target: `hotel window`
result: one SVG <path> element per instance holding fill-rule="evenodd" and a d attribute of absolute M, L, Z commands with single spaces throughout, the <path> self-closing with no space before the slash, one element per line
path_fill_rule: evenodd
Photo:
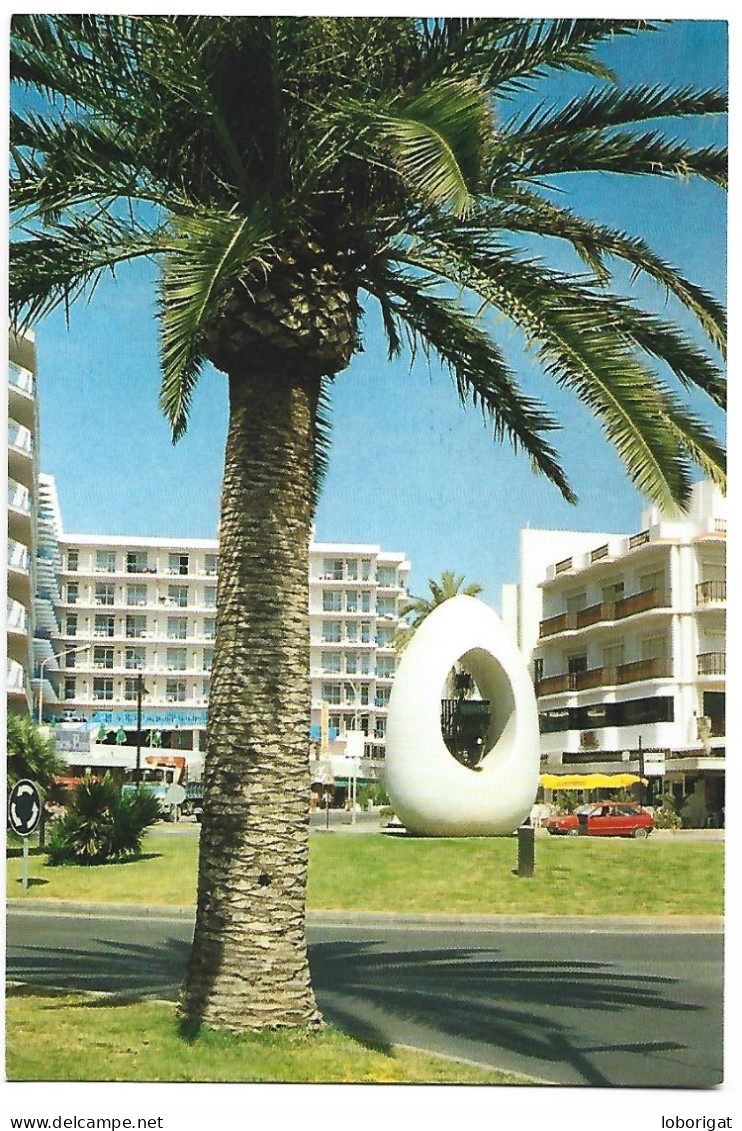
<path fill-rule="evenodd" d="M 183 702 L 186 698 L 186 683 L 182 680 L 174 680 L 168 679 L 166 682 L 166 702 Z"/>
<path fill-rule="evenodd" d="M 360 661 L 360 666 L 361 674 L 370 674 L 370 655 L 366 652 L 361 654 Z"/>
<path fill-rule="evenodd" d="M 187 617 L 175 617 L 169 616 L 167 619 L 167 637 L 170 639 L 187 639 Z"/>
<path fill-rule="evenodd" d="M 342 607 L 341 601 L 342 597 L 342 590 L 323 590 L 323 596 L 322 607 L 324 612 L 340 612 Z"/>
<path fill-rule="evenodd" d="M 64 696 L 65 700 L 74 699 L 76 696 L 76 677 L 67 677 L 64 682 Z"/>
<path fill-rule="evenodd" d="M 341 639 L 341 621 L 322 621 L 322 640 L 326 642 L 340 643 Z"/>
<path fill-rule="evenodd" d="M 66 616 L 66 635 L 73 636 L 77 636 L 78 620 L 78 615 L 75 613 L 68 613 Z"/>
<path fill-rule="evenodd" d="M 114 665 L 114 651 L 113 647 L 96 646 L 93 651 L 93 667 L 100 668 L 112 669 Z"/>
<path fill-rule="evenodd" d="M 203 633 L 206 638 L 213 639 L 215 638 L 216 628 L 216 622 L 215 618 L 204 618 L 203 625 Z"/>
<path fill-rule="evenodd" d="M 394 644 L 395 630 L 391 628 L 382 628 L 377 633 L 376 642 L 379 647 L 388 648 Z"/>
<path fill-rule="evenodd" d="M 377 570 L 377 582 L 380 586 L 389 587 L 393 587 L 397 585 L 396 576 L 396 567 L 384 567 L 380 566 Z"/>
<path fill-rule="evenodd" d="M 69 549 L 67 552 L 67 571 L 74 572 L 78 571 L 79 565 L 79 551 L 76 549 Z"/>
<path fill-rule="evenodd" d="M 94 598 L 95 604 L 99 606 L 113 606 L 115 597 L 115 587 L 113 583 L 95 583 Z"/>
<path fill-rule="evenodd" d="M 188 603 L 188 585 L 168 585 L 168 603 L 180 607 L 187 607 Z"/>
<path fill-rule="evenodd" d="M 217 572 L 217 554 L 205 554 L 205 573 L 210 576 L 215 576 Z"/>
<path fill-rule="evenodd" d="M 347 579 L 351 581 L 357 580 L 358 576 L 358 563 L 357 559 L 349 559 L 346 564 L 347 574 Z"/>
<path fill-rule="evenodd" d="M 368 684 L 363 684 L 360 689 L 360 701 L 362 706 L 368 706 L 370 701 L 370 692 Z"/>
<path fill-rule="evenodd" d="M 375 706 L 378 708 L 384 708 L 388 706 L 390 694 L 390 688 L 380 688 L 376 691 L 375 700 Z"/>
<path fill-rule="evenodd" d="M 321 659 L 321 664 L 323 672 L 337 673 L 341 672 L 341 664 L 342 658 L 340 652 L 322 652 Z"/>
<path fill-rule="evenodd" d="M 644 592 L 652 590 L 662 593 L 665 588 L 665 574 L 664 570 L 657 570 L 639 576 L 639 591 Z"/>
<path fill-rule="evenodd" d="M 139 583 L 127 584 L 127 605 L 132 606 L 145 606 L 147 603 L 147 585 Z"/>
<path fill-rule="evenodd" d="M 361 622 L 361 643 L 369 643 L 371 638 L 370 627 L 370 622 Z"/>
<path fill-rule="evenodd" d="M 215 586 L 204 586 L 204 605 L 211 608 L 216 607 L 216 602 L 217 590 Z"/>
<path fill-rule="evenodd" d="M 339 683 L 322 683 L 322 700 L 330 704 L 339 705 L 341 701 L 341 687 Z"/>
<path fill-rule="evenodd" d="M 145 665 L 145 649 L 138 647 L 131 647 L 125 649 L 125 667 L 128 669 L 143 669 Z"/>
<path fill-rule="evenodd" d="M 386 731 L 386 718 L 381 718 L 376 720 L 374 726 L 374 738 L 384 738 Z"/>
<path fill-rule="evenodd" d="M 358 595 L 357 591 L 351 590 L 346 593 L 346 612 L 354 613 L 358 611 Z"/>
<path fill-rule="evenodd" d="M 66 589 L 67 603 L 71 604 L 75 604 L 78 602 L 79 590 L 79 582 L 71 582 L 67 584 Z"/>
<path fill-rule="evenodd" d="M 212 648 L 205 648 L 203 651 L 202 666 L 202 670 L 207 671 L 211 671 L 213 667 L 213 660 L 214 652 Z"/>
<path fill-rule="evenodd" d="M 351 675 L 357 673 L 357 653 L 353 652 L 348 652 L 346 655 L 346 672 Z"/>
<path fill-rule="evenodd" d="M 148 556 L 146 552 L 136 552 L 132 551 L 127 553 L 126 560 L 126 571 L 129 573 L 143 573 L 148 572 Z"/>
<path fill-rule="evenodd" d="M 370 604 L 370 594 L 368 591 L 364 591 L 361 596 L 361 611 L 364 613 L 368 613 L 371 611 Z"/>
<path fill-rule="evenodd" d="M 344 688 L 344 700 L 346 704 L 354 704 L 356 700 L 356 693 L 354 685 L 350 683 L 345 683 Z"/>
<path fill-rule="evenodd" d="M 96 572 L 115 572 L 116 568 L 116 552 L 107 550 L 98 550 L 96 553 Z"/>
<path fill-rule="evenodd" d="M 146 635 L 147 624 L 147 620 L 146 616 L 138 615 L 126 615 L 126 636 L 130 638 L 139 638 Z"/>
<path fill-rule="evenodd" d="M 619 581 L 603 587 L 601 591 L 602 602 L 606 604 L 613 604 L 623 596 L 624 590 L 624 581 Z"/>
<path fill-rule="evenodd" d="M 578 592 L 566 596 L 566 607 L 568 613 L 577 613 L 586 607 L 587 600 L 586 591 Z"/>
<path fill-rule="evenodd" d="M 361 560 L 361 579 L 365 581 L 371 580 L 372 576 L 371 571 L 372 564 L 370 560 Z"/>
<path fill-rule="evenodd" d="M 96 700 L 113 700 L 113 680 L 109 678 L 99 677 L 94 677 L 93 682 L 93 698 Z"/>
<path fill-rule="evenodd" d="M 203 680 L 202 687 L 202 694 L 203 698 L 208 699 L 210 695 L 211 689 L 211 680 L 207 678 Z"/>
<path fill-rule="evenodd" d="M 357 641 L 358 637 L 358 627 L 357 622 L 351 621 L 349 622 L 345 622 L 345 637 L 347 641 L 352 643 Z"/>
<path fill-rule="evenodd" d="M 186 648 L 174 648 L 167 648 L 166 657 L 167 670 L 175 670 L 182 671 L 186 670 L 187 662 L 187 652 Z"/>
<path fill-rule="evenodd" d="M 334 580 L 343 580 L 343 559 L 324 559 L 323 568 L 323 573 L 326 578 Z"/>
<path fill-rule="evenodd" d="M 174 574 L 185 575 L 189 573 L 189 554 L 169 553 L 169 572 Z"/>
<path fill-rule="evenodd" d="M 138 680 L 134 678 L 128 678 L 125 680 L 124 693 L 124 698 L 128 701 L 133 701 L 137 699 L 137 690 Z"/>
<path fill-rule="evenodd" d="M 72 650 L 66 657 L 64 661 L 64 666 L 68 669 L 76 667 L 78 653 Z"/>
<path fill-rule="evenodd" d="M 394 598 L 383 597 L 379 599 L 377 605 L 377 615 L 382 616 L 394 616 L 396 613 L 396 603 Z"/>
<path fill-rule="evenodd" d="M 389 678 L 393 676 L 395 671 L 395 661 L 393 657 L 378 656 L 376 662 L 376 669 L 377 675 L 383 678 Z"/>
<path fill-rule="evenodd" d="M 94 620 L 94 635 L 97 637 L 113 637 L 115 633 L 115 618 L 109 615 L 97 614 Z"/>

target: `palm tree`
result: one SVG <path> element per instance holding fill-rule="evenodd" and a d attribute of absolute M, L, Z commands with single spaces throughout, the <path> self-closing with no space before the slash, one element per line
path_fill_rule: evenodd
<path fill-rule="evenodd" d="M 7 785 L 9 791 L 16 782 L 23 779 L 34 780 L 45 793 L 53 782 L 54 778 L 65 773 L 67 765 L 57 752 L 54 738 L 45 736 L 28 717 L 9 713 L 7 720 L 6 734 L 7 756 Z"/>
<path fill-rule="evenodd" d="M 638 487 L 657 501 L 687 500 L 691 463 L 723 482 L 723 452 L 711 433 L 652 367 L 661 364 L 680 387 L 697 386 L 721 404 L 725 386 L 713 353 L 724 345 L 724 314 L 715 300 L 632 235 L 581 217 L 551 191 L 569 171 L 698 177 L 725 184 L 725 151 L 672 139 L 660 123 L 723 113 L 726 103 L 719 90 L 617 85 L 595 54 L 602 41 L 650 27 L 637 21 L 471 19 L 17 15 L 11 29 L 12 79 L 28 93 L 11 117 L 12 205 L 20 234 L 12 245 L 11 303 L 16 323 L 35 319 L 93 289 L 100 275 L 138 257 L 151 257 L 160 268 L 161 404 L 176 440 L 186 428 L 192 391 L 207 359 L 228 377 L 229 419 L 221 513 L 217 632 L 209 713 L 196 930 L 179 1008 L 191 1020 L 233 1029 L 309 1025 L 319 1020 L 308 973 L 304 928 L 308 809 L 307 554 L 314 500 L 327 455 L 326 403 L 332 381 L 361 345 L 362 302 L 379 308 L 393 357 L 406 345 L 428 351 L 450 372 L 461 399 L 483 411 L 497 442 L 507 437 L 569 499 L 575 498 L 548 437 L 558 424 L 544 406 L 524 392 L 491 331 L 494 310 L 520 329 L 549 375 L 592 408 Z M 710 341 L 711 355 L 672 324 L 609 287 L 615 262 L 655 280 L 689 310 Z M 518 112 L 512 96 L 562 70 L 594 77 L 595 88 L 562 104 Z M 565 239 L 578 251 L 585 271 L 572 274 L 548 265 L 551 244 Z M 516 245 L 541 237 L 545 259 Z"/>
<path fill-rule="evenodd" d="M 477 597 L 482 591 L 482 585 L 476 582 L 465 584 L 465 575 L 455 575 L 453 571 L 442 571 L 440 582 L 433 579 L 428 579 L 429 596 L 417 596 L 411 595 L 408 601 L 404 602 L 400 609 L 401 616 L 408 618 L 409 623 L 406 627 L 399 629 L 395 637 L 395 648 L 399 654 L 404 650 L 417 629 L 431 612 L 443 602 L 458 595 Z"/>

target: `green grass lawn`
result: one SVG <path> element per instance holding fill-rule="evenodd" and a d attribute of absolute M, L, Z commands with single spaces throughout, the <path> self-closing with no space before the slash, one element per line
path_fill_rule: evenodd
<path fill-rule="evenodd" d="M 290 1032 L 239 1035 L 203 1030 L 194 1038 L 180 1035 L 173 1005 L 155 1002 L 119 1003 L 93 995 L 46 992 L 24 987 L 9 991 L 6 1010 L 7 1040 L 6 1049 L 7 1075 L 10 1080 L 162 1081 L 326 1083 L 513 1084 L 528 1083 L 495 1070 L 483 1069 L 424 1053 L 394 1048 L 378 1049 L 354 1040 L 329 1026 L 314 1034 Z"/>
<path fill-rule="evenodd" d="M 645 841 L 581 838 L 536 838 L 536 875 L 528 879 L 517 877 L 517 843 L 515 838 L 484 838 L 437 840 L 338 833 L 310 837 L 309 909 L 394 911 L 402 913 L 596 915 L 723 915 L 723 843 L 654 838 Z M 47 865 L 44 855 L 33 849 L 30 864 L 31 885 L 25 895 L 20 888 L 21 860 L 17 849 L 8 861 L 8 897 L 185 905 L 194 901 L 197 839 L 154 833 L 147 836 L 142 857 L 125 863 L 95 867 Z"/>

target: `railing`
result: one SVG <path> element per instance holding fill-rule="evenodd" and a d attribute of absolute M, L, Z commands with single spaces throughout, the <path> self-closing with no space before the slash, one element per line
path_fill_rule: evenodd
<path fill-rule="evenodd" d="M 9 693 L 27 693 L 27 688 L 26 673 L 21 664 L 14 660 L 8 658 L 7 663 L 7 671 L 6 688 Z"/>
<path fill-rule="evenodd" d="M 699 676 L 708 675 L 720 676 L 726 674 L 726 652 L 711 652 L 697 655 L 697 672 Z"/>
<path fill-rule="evenodd" d="M 644 530 L 634 535 L 629 538 L 629 550 L 632 550 L 642 545 L 649 543 L 650 539 L 650 534 L 649 530 Z"/>
<path fill-rule="evenodd" d="M 543 677 L 536 682 L 536 693 L 539 695 L 553 694 L 572 690 L 570 673 L 562 673 L 554 676 Z"/>
<path fill-rule="evenodd" d="M 614 603 L 601 602 L 595 605 L 584 608 L 576 613 L 576 627 L 582 628 L 601 621 L 614 619 L 615 609 Z"/>
<path fill-rule="evenodd" d="M 590 559 L 591 563 L 607 557 L 609 553 L 609 544 L 605 544 L 590 552 Z"/>
<path fill-rule="evenodd" d="M 8 375 L 8 384 L 28 394 L 32 394 L 33 390 L 33 376 L 31 372 L 13 362 L 9 362 Z"/>
<path fill-rule="evenodd" d="M 8 506 L 15 509 L 30 513 L 31 507 L 29 490 L 26 487 L 9 478 L 7 488 Z"/>
<path fill-rule="evenodd" d="M 671 678 L 673 673 L 672 668 L 672 659 L 668 657 L 654 657 L 619 665 L 616 670 L 618 684 L 644 681 L 659 678 Z"/>
<path fill-rule="evenodd" d="M 29 552 L 28 547 L 14 540 L 10 539 L 7 544 L 7 564 L 9 568 L 19 570 L 28 571 L 29 565 Z"/>
<path fill-rule="evenodd" d="M 26 633 L 28 629 L 28 613 L 24 606 L 18 602 L 10 599 L 7 603 L 7 627 L 10 631 Z"/>
<path fill-rule="evenodd" d="M 560 574 L 567 571 L 571 569 L 572 565 L 572 558 L 571 556 L 558 562 L 555 566 L 555 574 Z"/>
<path fill-rule="evenodd" d="M 615 602 L 615 619 L 621 619 L 649 609 L 671 607 L 671 596 L 669 591 L 652 588 L 620 599 Z"/>
<path fill-rule="evenodd" d="M 543 637 L 559 633 L 575 626 L 573 624 L 569 624 L 568 613 L 563 613 L 545 619 L 540 622 L 539 629 L 539 636 Z"/>
<path fill-rule="evenodd" d="M 709 580 L 703 581 L 697 584 L 695 589 L 696 599 L 696 603 L 700 605 L 712 603 L 722 603 L 726 601 L 726 580 L 717 579 L 719 580 Z"/>
<path fill-rule="evenodd" d="M 726 534 L 727 530 L 727 519 L 714 519 L 714 529 L 716 533 L 722 533 Z"/>
<path fill-rule="evenodd" d="M 29 455 L 33 455 L 33 439 L 31 433 L 28 428 L 12 420 L 8 422 L 8 442 L 12 447 Z"/>

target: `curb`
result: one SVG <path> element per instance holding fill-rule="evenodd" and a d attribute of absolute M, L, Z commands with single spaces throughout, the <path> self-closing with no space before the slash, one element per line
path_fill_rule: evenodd
<path fill-rule="evenodd" d="M 307 926 L 361 928 L 385 926 L 414 929 L 449 929 L 453 927 L 485 930 L 508 930 L 519 929 L 546 933 L 558 931 L 580 931 L 607 933 L 701 933 L 724 934 L 724 918 L 720 916 L 578 916 L 406 914 L 391 912 L 316 910 L 307 912 Z M 68 915 L 83 918 L 152 918 L 186 920 L 195 918 L 195 908 L 191 906 L 100 903 L 79 903 L 74 901 L 12 898 L 5 902 L 8 911 L 32 914 Z"/>

